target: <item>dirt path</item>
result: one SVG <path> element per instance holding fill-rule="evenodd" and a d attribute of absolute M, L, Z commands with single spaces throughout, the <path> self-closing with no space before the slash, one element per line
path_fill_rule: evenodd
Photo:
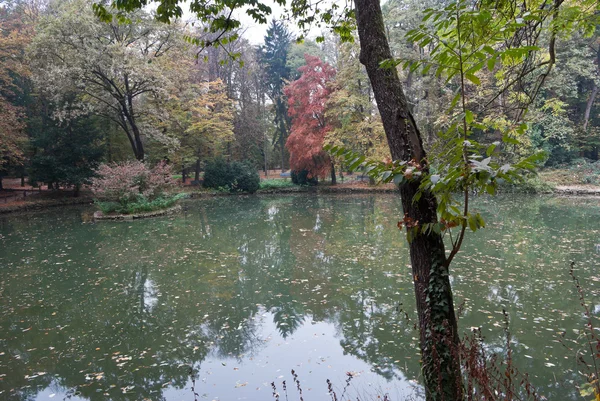
<path fill-rule="evenodd" d="M 65 190 L 48 190 L 46 186 L 42 188 L 35 188 L 30 185 L 21 186 L 21 182 L 20 178 L 3 178 L 3 184 L 4 190 L 0 191 L 0 214 L 20 211 L 37 210 L 49 207 L 91 203 L 91 194 L 83 190 L 78 198 L 74 197 L 73 191 Z"/>
<path fill-rule="evenodd" d="M 555 187 L 554 193 L 564 195 L 600 195 L 600 187 L 592 185 L 559 185 Z"/>

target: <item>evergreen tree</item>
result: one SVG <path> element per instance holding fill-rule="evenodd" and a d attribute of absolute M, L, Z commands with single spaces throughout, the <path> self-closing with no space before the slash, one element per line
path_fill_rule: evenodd
<path fill-rule="evenodd" d="M 64 126 L 60 126 L 48 117 L 43 117 L 40 129 L 35 130 L 31 142 L 35 152 L 30 162 L 29 179 L 33 182 L 43 182 L 54 188 L 59 186 L 74 187 L 76 197 L 82 185 L 88 184 L 99 164 L 104 154 L 104 148 L 99 127 L 101 126 L 99 118 L 93 117 L 81 117 L 68 120 Z"/>
<path fill-rule="evenodd" d="M 265 65 L 267 74 L 267 78 L 268 94 L 273 104 L 274 119 L 274 123 L 276 127 L 273 143 L 277 145 L 281 153 L 281 166 L 283 172 L 285 169 L 285 144 L 288 136 L 289 126 L 289 122 L 287 110 L 287 103 L 284 97 L 283 88 L 290 77 L 290 69 L 287 64 L 288 54 L 291 42 L 291 35 L 284 24 L 279 21 L 272 20 L 265 37 L 265 43 L 262 49 L 262 61 Z"/>

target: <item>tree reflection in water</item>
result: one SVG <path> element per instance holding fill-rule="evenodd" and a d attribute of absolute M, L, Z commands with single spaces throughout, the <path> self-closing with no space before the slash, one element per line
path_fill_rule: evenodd
<path fill-rule="evenodd" d="M 219 399 L 270 397 L 270 381 L 290 379 L 289 369 L 296 368 L 305 387 L 321 400 L 327 377 L 342 386 L 346 371 L 360 370 L 363 375 L 353 382 L 356 391 L 402 394 L 419 389 L 407 380 L 419 377 L 411 277 L 405 243 L 396 226 L 400 206 L 396 196 L 366 196 L 321 197 L 304 195 L 293 197 L 241 197 L 187 202 L 184 215 L 126 223 L 81 224 L 80 208 L 1 218 L 0 375 L 0 398 L 9 400 L 44 399 L 51 394 L 95 400 L 191 399 L 190 366 L 197 373 L 196 392 Z M 483 326 L 489 347 L 504 352 L 499 312 L 504 306 L 510 314 L 518 367 L 531 373 L 544 394 L 568 399 L 577 397 L 568 380 L 578 380 L 572 360 L 553 343 L 556 328 L 572 330 L 580 325 L 576 297 L 551 295 L 571 291 L 564 261 L 574 257 L 582 267 L 581 280 L 594 276 L 592 267 L 598 262 L 594 239 L 598 236 L 591 222 L 598 219 L 600 212 L 594 204 L 528 198 L 527 202 L 507 199 L 479 202 L 492 227 L 471 238 L 452 275 L 458 301 L 466 300 L 460 327 Z"/>

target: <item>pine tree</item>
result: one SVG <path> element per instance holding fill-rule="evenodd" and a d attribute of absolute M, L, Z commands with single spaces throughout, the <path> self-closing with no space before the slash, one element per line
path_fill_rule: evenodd
<path fill-rule="evenodd" d="M 272 20 L 265 37 L 265 43 L 262 49 L 262 61 L 265 65 L 267 74 L 267 83 L 269 96 L 273 104 L 274 118 L 274 123 L 276 127 L 273 143 L 279 147 L 281 155 L 281 170 L 285 171 L 285 144 L 288 136 L 289 128 L 289 122 L 287 110 L 287 104 L 284 97 L 283 88 L 290 77 L 290 70 L 287 64 L 288 54 L 291 42 L 291 35 L 284 24 L 279 21 Z"/>

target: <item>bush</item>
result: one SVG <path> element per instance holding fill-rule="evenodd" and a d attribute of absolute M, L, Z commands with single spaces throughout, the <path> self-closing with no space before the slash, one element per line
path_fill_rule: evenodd
<path fill-rule="evenodd" d="M 558 165 L 554 168 L 547 168 L 540 172 L 541 176 L 548 181 L 561 185 L 574 185 L 583 184 L 600 185 L 600 161 L 595 161 L 583 158 L 577 158 L 566 164 Z"/>
<path fill-rule="evenodd" d="M 115 213 L 126 214 L 132 214 L 144 212 L 149 212 L 168 208 L 174 205 L 180 199 L 187 197 L 187 194 L 183 193 L 179 193 L 171 196 L 165 195 L 159 197 L 151 201 L 140 195 L 136 201 L 125 204 L 123 204 L 116 202 L 108 202 L 96 201 L 96 204 L 104 214 L 115 212 Z"/>
<path fill-rule="evenodd" d="M 543 180 L 540 176 L 536 175 L 532 175 L 525 178 L 523 181 L 511 183 L 503 183 L 499 188 L 499 192 L 520 193 L 534 194 L 551 193 L 554 189 L 554 185 L 551 183 Z"/>
<path fill-rule="evenodd" d="M 244 163 L 238 162 L 228 162 L 222 159 L 216 159 L 206 164 L 205 170 L 203 186 L 209 188 L 217 189 L 228 188 L 230 192 L 239 191 L 243 191 L 253 193 L 260 188 L 260 178 L 257 171 Z"/>
<path fill-rule="evenodd" d="M 306 170 L 303 170 L 299 171 L 292 171 L 291 174 L 291 178 L 293 183 L 297 185 L 317 185 L 318 181 L 317 177 L 311 177 L 309 178 L 308 174 L 310 173 Z"/>
<path fill-rule="evenodd" d="M 160 209 L 159 205 L 170 199 L 166 194 L 178 184 L 172 177 L 171 167 L 164 162 L 158 163 L 153 169 L 149 169 L 147 165 L 138 161 L 115 164 L 103 164 L 97 171 L 98 177 L 93 179 L 91 188 L 102 211 L 107 210 L 123 213 L 131 213 Z"/>

